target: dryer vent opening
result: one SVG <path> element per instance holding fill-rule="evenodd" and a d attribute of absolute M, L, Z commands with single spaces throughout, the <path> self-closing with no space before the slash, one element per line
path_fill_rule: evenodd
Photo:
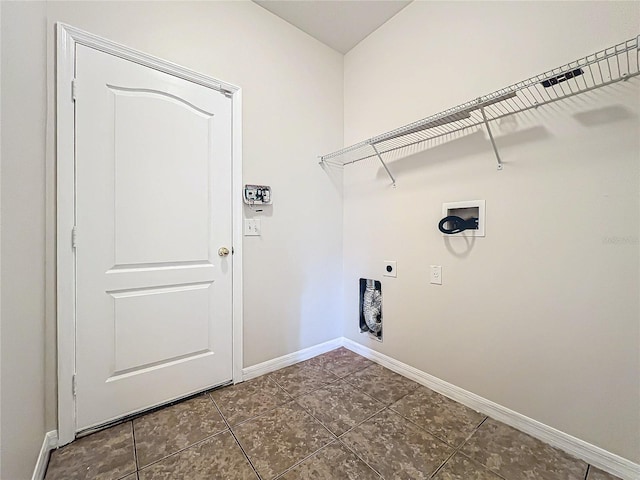
<path fill-rule="evenodd" d="M 382 301 L 381 282 L 371 279 L 360 278 L 359 282 L 360 300 L 360 312 L 359 325 L 361 333 L 367 333 L 378 341 L 382 341 Z"/>

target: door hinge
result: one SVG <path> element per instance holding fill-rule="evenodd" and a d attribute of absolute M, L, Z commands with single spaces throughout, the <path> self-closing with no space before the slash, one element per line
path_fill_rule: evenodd
<path fill-rule="evenodd" d="M 72 248 L 75 249 L 77 248 L 77 226 L 74 226 L 72 229 L 71 239 L 72 241 Z"/>
<path fill-rule="evenodd" d="M 76 101 L 77 97 L 77 79 L 73 79 L 71 84 L 72 100 L 75 101 Z"/>
<path fill-rule="evenodd" d="M 222 88 L 221 87 L 220 92 L 228 98 L 232 98 L 233 94 L 233 92 L 226 90 Z"/>
<path fill-rule="evenodd" d="M 77 382 L 75 373 L 72 377 L 72 393 L 75 398 L 77 394 Z"/>

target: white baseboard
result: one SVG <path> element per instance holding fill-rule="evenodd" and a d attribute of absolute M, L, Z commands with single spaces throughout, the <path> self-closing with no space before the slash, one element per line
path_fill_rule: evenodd
<path fill-rule="evenodd" d="M 242 371 L 243 381 L 245 381 L 285 367 L 300 362 L 342 346 L 342 336 L 335 339 L 304 349 L 270 360 L 261 363 L 250 367 L 244 368 Z"/>
<path fill-rule="evenodd" d="M 468 407 L 513 427 L 590 464 L 625 480 L 640 480 L 640 465 L 603 449 L 546 425 L 440 379 L 353 341 L 347 338 L 343 338 L 343 346 L 392 370 L 456 401 Z"/>
<path fill-rule="evenodd" d="M 43 480 L 45 475 L 49 459 L 50 452 L 58 446 L 58 434 L 56 430 L 46 433 L 43 442 L 32 476 L 32 480 Z"/>

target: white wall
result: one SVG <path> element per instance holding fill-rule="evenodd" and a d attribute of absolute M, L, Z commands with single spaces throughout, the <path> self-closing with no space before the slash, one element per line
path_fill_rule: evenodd
<path fill-rule="evenodd" d="M 340 179 L 327 176 L 317 165 L 316 154 L 341 147 L 343 140 L 343 57 L 252 2 L 94 2 L 2 3 L 2 126 L 9 126 L 3 133 L 2 156 L 2 422 L 3 450 L 1 479 L 29 478 L 45 432 L 56 428 L 54 269 L 45 265 L 45 252 L 53 256 L 54 116 L 54 22 L 61 21 L 243 87 L 243 115 L 244 183 L 270 184 L 273 188 L 274 205 L 261 214 L 245 211 L 248 216 L 262 216 L 262 236 L 244 239 L 244 367 L 248 366 L 341 336 L 342 215 Z"/>
<path fill-rule="evenodd" d="M 498 142 L 506 167 L 499 173 L 485 133 L 472 134 L 389 164 L 399 186 L 394 190 L 378 163 L 366 161 L 345 168 L 344 265 L 346 336 L 451 383 L 636 462 L 640 461 L 639 234 L 640 79 L 517 116 L 518 129 L 509 135 L 497 127 Z M 414 2 L 345 56 L 345 140 L 348 145 L 475 98 L 637 35 L 640 18 L 638 3 L 550 2 Z M 486 199 L 486 236 L 468 244 L 462 238 L 444 239 L 437 228 L 443 202 Z M 358 333 L 357 281 L 361 276 L 383 280 L 384 342 L 380 344 Z M 429 285 L 430 264 L 443 266 L 443 286 Z M 398 279 L 382 277 L 382 261 L 397 260 Z"/>
<path fill-rule="evenodd" d="M 1 154 L 2 161 L 1 194 L 1 314 L 2 326 L 1 369 L 2 395 L 1 399 L 2 467 L 0 478 L 11 480 L 30 478 L 45 433 L 44 322 L 44 170 L 46 102 L 44 10 L 42 3 L 17 4 L 2 2 L 2 77 L 1 110 L 2 137 Z"/>

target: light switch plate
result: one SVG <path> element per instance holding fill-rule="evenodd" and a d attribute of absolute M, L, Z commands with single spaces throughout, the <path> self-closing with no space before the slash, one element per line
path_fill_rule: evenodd
<path fill-rule="evenodd" d="M 244 236 L 260 236 L 261 228 L 261 219 L 244 219 Z"/>
<path fill-rule="evenodd" d="M 384 264 L 383 276 L 392 277 L 397 277 L 397 268 L 396 261 L 385 261 Z"/>
<path fill-rule="evenodd" d="M 431 265 L 430 268 L 431 268 L 430 275 L 430 282 L 431 284 L 442 285 L 442 267 L 438 265 Z"/>

